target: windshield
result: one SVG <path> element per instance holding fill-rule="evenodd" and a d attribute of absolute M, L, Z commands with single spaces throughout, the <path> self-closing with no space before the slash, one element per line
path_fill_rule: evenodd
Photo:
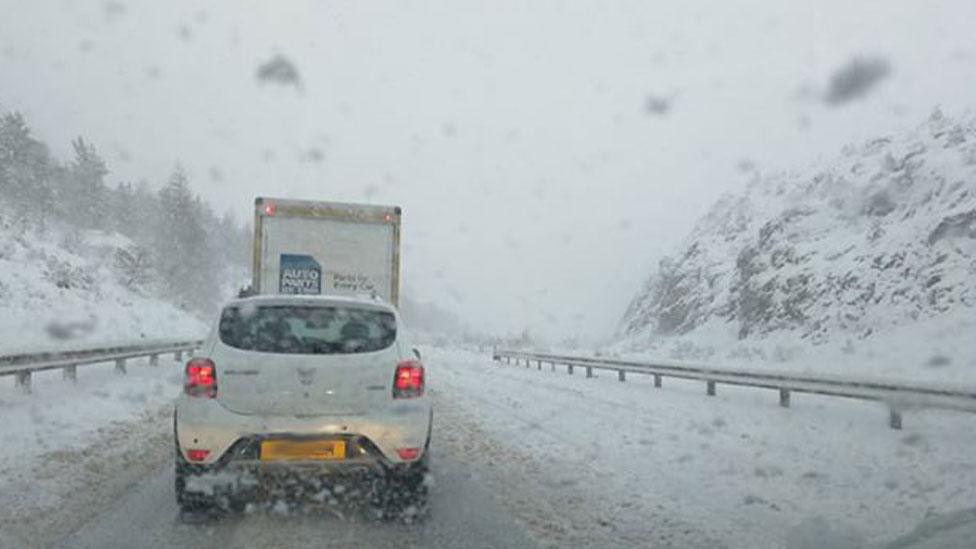
<path fill-rule="evenodd" d="M 300 306 L 266 306 L 248 307 L 233 306 L 224 309 L 219 322 L 219 336 L 222 343 L 241 350 L 283 354 L 344 354 L 373 352 L 388 348 L 396 339 L 396 322 L 393 313 L 345 307 Z"/>
<path fill-rule="evenodd" d="M 385 548 L 971 549 L 976 546 L 976 0 L 0 0 L 0 548 L 354 547 Z"/>

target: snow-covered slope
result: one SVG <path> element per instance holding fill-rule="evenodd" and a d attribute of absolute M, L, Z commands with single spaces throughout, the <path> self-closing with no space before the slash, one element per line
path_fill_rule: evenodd
<path fill-rule="evenodd" d="M 121 235 L 93 231 L 75 232 L 49 227 L 42 231 L 21 226 L 0 215 L 0 354 L 38 349 L 84 346 L 88 344 L 141 339 L 200 337 L 206 330 L 204 323 L 196 316 L 169 303 L 158 296 L 152 268 L 136 245 Z"/>
<path fill-rule="evenodd" d="M 751 353 L 770 360 L 772 354 L 796 355 L 796 348 L 844 348 L 844 353 L 902 345 L 915 365 L 976 367 L 976 244 L 976 116 L 953 120 L 936 111 L 923 125 L 901 136 L 877 138 L 858 146 L 849 146 L 833 161 L 803 172 L 756 177 L 741 194 L 725 196 L 699 221 L 676 258 L 664 260 L 629 306 L 620 328 L 627 350 L 684 349 L 695 358 L 740 358 Z"/>

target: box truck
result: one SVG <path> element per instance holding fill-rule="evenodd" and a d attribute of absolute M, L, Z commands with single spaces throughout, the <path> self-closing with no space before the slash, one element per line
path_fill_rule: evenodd
<path fill-rule="evenodd" d="M 378 298 L 397 306 L 399 301 L 401 208 L 394 206 L 387 206 L 258 197 L 255 201 L 255 210 L 251 293 L 262 294 L 335 295 L 363 296 Z"/>

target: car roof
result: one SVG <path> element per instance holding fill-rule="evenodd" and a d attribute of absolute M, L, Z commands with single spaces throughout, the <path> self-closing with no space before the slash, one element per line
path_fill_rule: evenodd
<path fill-rule="evenodd" d="M 226 306 L 238 306 L 247 304 L 258 305 L 298 305 L 325 306 L 343 306 L 391 312 L 397 314 L 397 309 L 390 304 L 381 300 L 364 297 L 329 295 L 298 295 L 276 294 L 266 294 L 230 300 Z"/>

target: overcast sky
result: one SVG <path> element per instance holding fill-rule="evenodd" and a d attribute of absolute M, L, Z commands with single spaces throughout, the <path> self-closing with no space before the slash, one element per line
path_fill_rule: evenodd
<path fill-rule="evenodd" d="M 976 2 L 968 0 L 469 1 L 137 1 L 0 0 L 0 108 L 25 112 L 38 135 L 66 157 L 70 139 L 81 134 L 92 140 L 110 163 L 110 182 L 146 180 L 158 187 L 178 161 L 188 168 L 196 190 L 219 209 L 249 217 L 255 195 L 397 204 L 405 210 L 405 291 L 416 299 L 439 302 L 476 327 L 515 332 L 527 327 L 549 336 L 610 334 L 628 301 L 660 257 L 678 246 L 696 220 L 721 193 L 738 189 L 746 177 L 738 166 L 745 160 L 764 170 L 805 166 L 849 142 L 919 124 L 937 104 L 951 114 L 976 103 Z M 861 97 L 839 105 L 822 101 L 832 74 L 857 56 L 886 59 L 891 73 Z M 300 86 L 257 80 L 257 69 L 278 54 L 298 68 Z"/>

